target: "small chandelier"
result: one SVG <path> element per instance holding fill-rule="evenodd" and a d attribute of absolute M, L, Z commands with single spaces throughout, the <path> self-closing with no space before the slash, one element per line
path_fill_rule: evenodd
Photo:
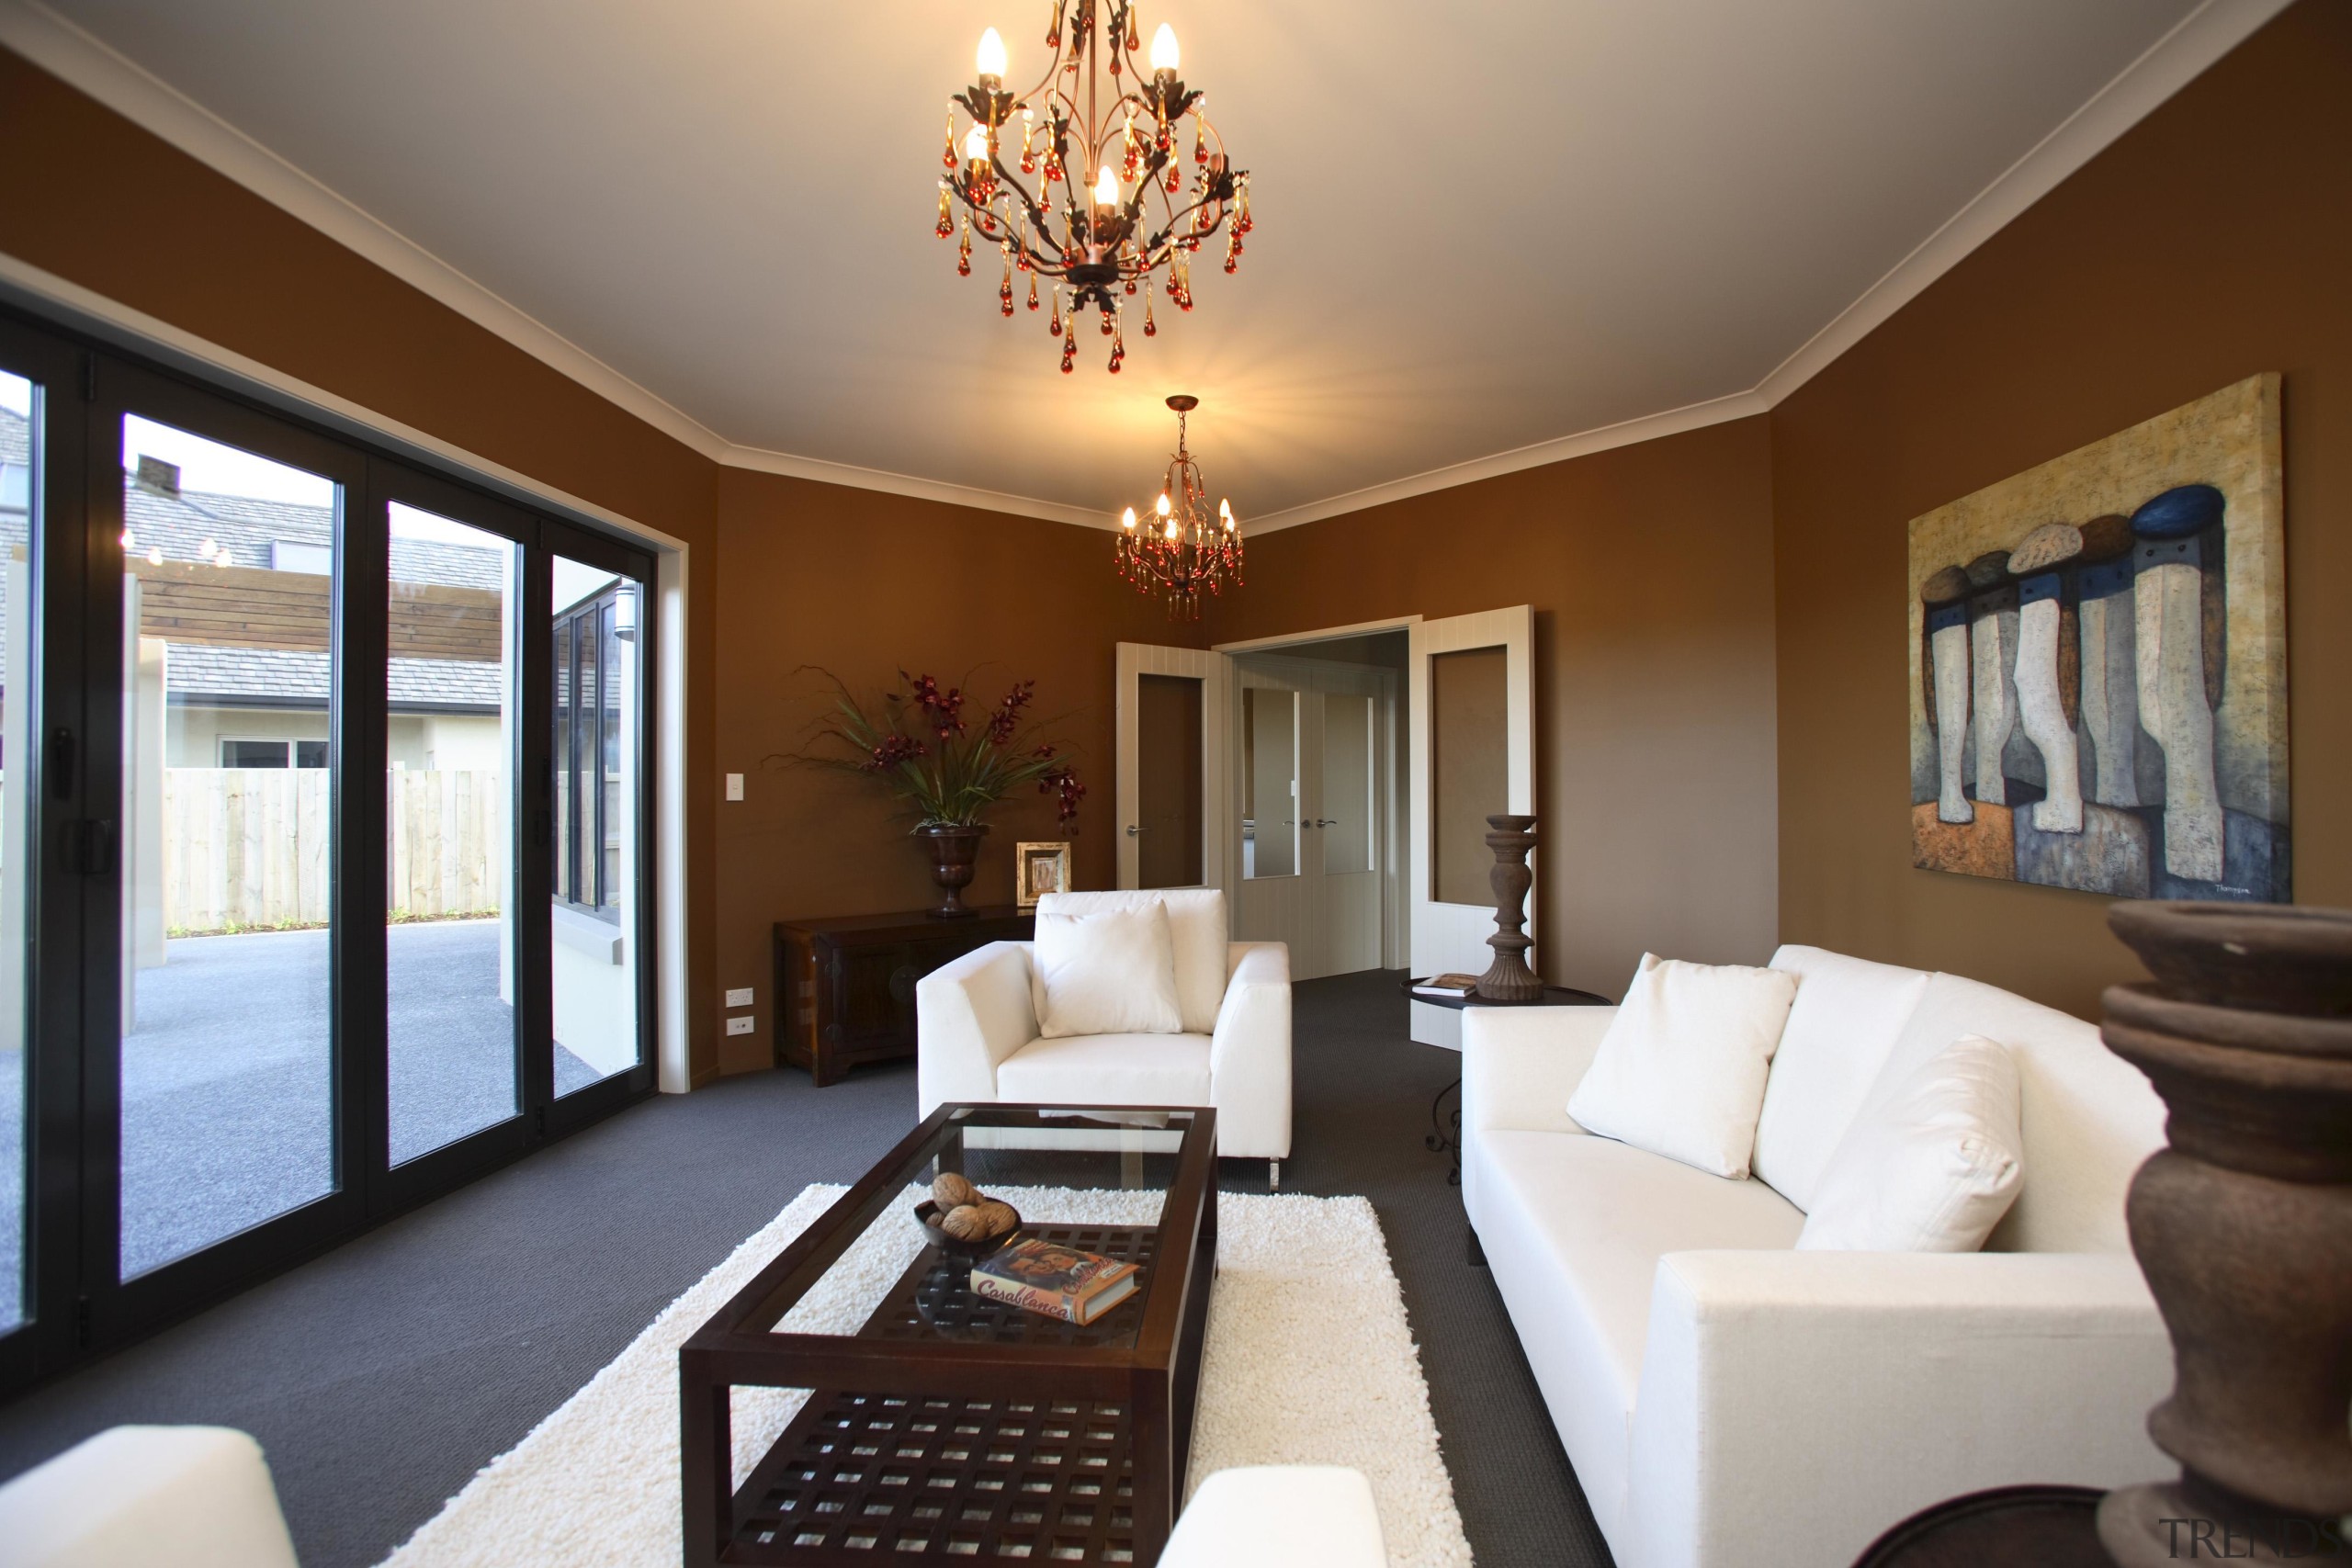
<path fill-rule="evenodd" d="M 1142 333 L 1157 335 L 1149 288 L 1164 268 L 1164 293 L 1181 310 L 1192 310 L 1191 259 L 1210 238 L 1226 230 L 1225 272 L 1235 273 L 1251 221 L 1246 172 L 1233 169 L 1203 101 L 1177 74 L 1180 54 L 1173 30 L 1163 22 L 1152 38 L 1147 75 L 1134 58 L 1139 42 L 1133 0 L 1054 0 L 1046 44 L 1053 60 L 1038 84 L 1022 96 L 1004 91 L 1008 52 L 995 28 L 986 29 L 978 45 L 976 84 L 950 100 L 935 232 L 943 240 L 960 232 L 957 270 L 970 276 L 975 234 L 1001 252 L 1001 314 L 1015 316 L 1015 272 L 1028 274 L 1026 308 L 1040 310 L 1039 276 L 1054 281 L 1049 329 L 1061 345 L 1061 370 L 1073 371 L 1080 312 L 1091 305 L 1111 344 L 1108 369 L 1119 373 L 1124 358 L 1124 310 L 1141 290 Z M 1182 159 L 1187 139 L 1192 173 L 1188 186 Z M 957 110 L 970 122 L 959 141 Z M 1019 113 L 1017 154 L 1009 147 Z M 960 226 L 951 198 L 963 204 Z M 1035 175 L 1035 194 L 1022 179 Z"/>
<path fill-rule="evenodd" d="M 1199 404 L 1195 397 L 1179 394 L 1166 400 L 1179 417 L 1179 446 L 1172 456 L 1150 522 L 1140 525 L 1134 507 L 1124 510 L 1115 558 L 1121 576 L 1143 593 L 1165 592 L 1170 615 L 1198 619 L 1202 592 L 1218 595 L 1227 585 L 1240 588 L 1244 549 L 1240 532 L 1227 501 L 1219 500 L 1214 516 L 1209 511 L 1206 486 L 1185 442 L 1186 415 Z"/>

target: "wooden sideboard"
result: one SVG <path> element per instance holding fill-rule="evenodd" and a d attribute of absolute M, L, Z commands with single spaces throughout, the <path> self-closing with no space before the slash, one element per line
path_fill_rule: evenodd
<path fill-rule="evenodd" d="M 1034 933 L 1034 912 L 1001 906 L 978 908 L 970 918 L 943 920 L 921 912 L 785 921 L 774 925 L 774 994 L 776 998 L 776 1061 L 807 1069 L 819 1088 L 836 1082 L 851 1066 L 912 1056 L 917 1047 L 915 985 L 925 974 L 991 941 L 1029 941 Z"/>

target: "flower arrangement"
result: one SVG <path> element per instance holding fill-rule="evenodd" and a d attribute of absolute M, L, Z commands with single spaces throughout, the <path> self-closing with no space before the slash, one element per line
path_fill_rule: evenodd
<path fill-rule="evenodd" d="M 1052 741 L 1033 743 L 1021 736 L 1036 682 L 1020 680 L 978 724 L 967 723 L 963 687 L 943 688 L 934 677 L 899 671 L 903 687 L 864 704 L 831 671 L 819 671 L 836 689 L 832 709 L 814 723 L 810 744 L 798 757 L 809 765 L 872 776 L 918 818 L 917 829 L 977 827 L 984 811 L 1014 791 L 1034 782 L 1039 793 L 1056 795 L 1060 828 L 1075 833 L 1074 824 L 1086 787 Z"/>

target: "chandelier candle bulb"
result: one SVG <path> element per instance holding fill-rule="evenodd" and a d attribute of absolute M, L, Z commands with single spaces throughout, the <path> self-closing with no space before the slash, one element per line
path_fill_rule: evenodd
<path fill-rule="evenodd" d="M 1150 47 L 1149 61 L 1156 76 L 1171 79 L 1181 65 L 1181 53 L 1178 41 L 1170 25 L 1163 22 L 1157 28 Z"/>
<path fill-rule="evenodd" d="M 976 63 L 979 85 L 991 93 L 1001 91 L 1008 62 L 1005 46 L 997 29 L 989 26 L 984 31 L 978 45 Z"/>

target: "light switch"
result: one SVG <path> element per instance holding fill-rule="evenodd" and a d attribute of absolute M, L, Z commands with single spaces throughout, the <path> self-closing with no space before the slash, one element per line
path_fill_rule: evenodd
<path fill-rule="evenodd" d="M 725 775 L 725 799 L 733 803 L 745 800 L 745 774 L 739 773 L 729 773 Z"/>
<path fill-rule="evenodd" d="M 754 1006 L 754 987 L 729 988 L 725 993 L 725 1006 L 729 1009 Z"/>
<path fill-rule="evenodd" d="M 755 1021 L 752 1015 L 742 1015 L 729 1018 L 726 1022 L 726 1033 L 730 1036 L 735 1035 L 750 1034 L 753 1032 Z"/>

